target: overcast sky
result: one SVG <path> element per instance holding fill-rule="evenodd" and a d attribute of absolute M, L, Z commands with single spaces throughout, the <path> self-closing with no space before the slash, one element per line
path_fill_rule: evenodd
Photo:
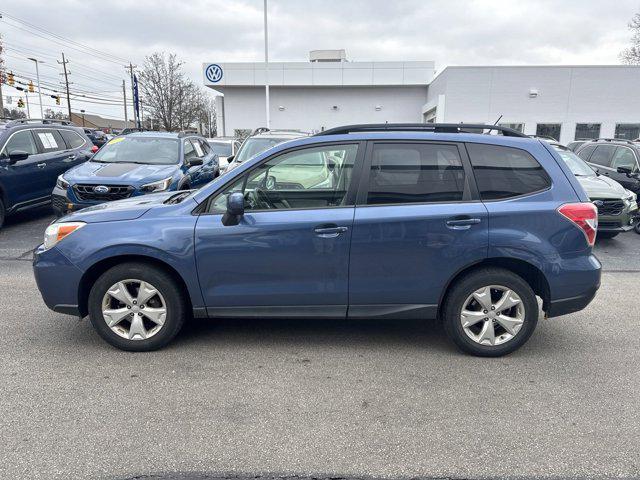
<path fill-rule="evenodd" d="M 269 0 L 269 27 L 270 59 L 276 61 L 305 61 L 311 49 L 345 48 L 349 60 L 434 60 L 438 71 L 448 65 L 568 64 L 617 64 L 619 51 L 628 45 L 631 36 L 626 24 L 640 8 L 640 0 L 566 0 L 508 1 L 354 0 Z M 40 70 L 43 83 L 55 84 L 61 70 L 55 61 L 63 50 L 69 59 L 73 88 L 111 98 L 122 98 L 121 81 L 126 75 L 120 59 L 143 65 L 145 55 L 155 51 L 175 52 L 185 63 L 185 71 L 196 83 L 201 83 L 201 63 L 208 62 L 263 61 L 263 0 L 201 0 L 182 2 L 150 0 L 91 2 L 30 0 L 27 5 L 5 1 L 0 11 L 65 38 L 95 48 L 97 53 L 90 55 L 63 39 L 55 39 L 43 32 L 39 34 L 6 16 L 0 22 L 0 31 L 7 47 L 5 62 L 7 68 L 34 76 L 34 64 L 23 58 L 33 55 L 47 62 Z M 83 103 L 87 111 L 123 117 L 123 107 Z M 17 91 L 5 87 L 2 94 L 14 96 L 14 107 Z M 37 99 L 33 97 L 31 115 L 38 111 Z M 53 100 L 47 99 L 44 105 L 53 105 Z"/>

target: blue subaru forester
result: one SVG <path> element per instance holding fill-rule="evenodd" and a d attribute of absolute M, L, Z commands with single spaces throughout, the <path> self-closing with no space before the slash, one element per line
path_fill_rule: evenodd
<path fill-rule="evenodd" d="M 94 206 L 65 217 L 46 228 L 44 243 L 35 251 L 34 274 L 45 302 L 53 311 L 89 317 L 97 332 L 109 343 L 124 350 L 145 351 L 163 347 L 176 335 L 187 317 L 403 318 L 440 319 L 449 337 L 464 351 L 480 356 L 500 356 L 518 349 L 532 335 L 539 317 L 538 296 L 548 318 L 585 309 L 599 288 L 601 265 L 592 253 L 598 214 L 572 173 L 549 145 L 504 127 L 445 124 L 344 126 L 273 147 L 197 191 L 160 193 Z"/>
<path fill-rule="evenodd" d="M 88 161 L 68 170 L 58 178 L 51 197 L 54 210 L 60 217 L 66 213 L 101 203 L 156 192 L 183 190 L 200 187 L 219 175 L 218 156 L 211 149 L 208 143 L 203 137 L 193 134 L 161 132 L 136 132 L 128 135 L 115 137 L 107 143 Z"/>

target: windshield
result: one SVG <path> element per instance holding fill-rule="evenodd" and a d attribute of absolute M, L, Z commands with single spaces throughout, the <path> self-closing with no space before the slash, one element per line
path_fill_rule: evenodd
<path fill-rule="evenodd" d="M 286 138 L 275 138 L 272 137 L 268 138 L 250 138 L 246 139 L 234 160 L 239 163 L 245 161 L 266 150 L 287 140 Z"/>
<path fill-rule="evenodd" d="M 595 176 L 594 170 L 585 162 L 574 153 L 568 150 L 564 150 L 556 149 L 556 150 L 567 165 L 575 176 Z"/>
<path fill-rule="evenodd" d="M 228 157 L 232 155 L 232 147 L 231 143 L 222 142 L 208 141 L 209 144 L 213 152 L 219 156 Z"/>
<path fill-rule="evenodd" d="M 93 156 L 92 161 L 107 163 L 126 163 L 157 164 L 164 165 L 177 164 L 179 159 L 179 144 L 177 139 L 166 138 L 134 137 L 126 136 L 128 137 L 116 137 L 110 141 Z"/>

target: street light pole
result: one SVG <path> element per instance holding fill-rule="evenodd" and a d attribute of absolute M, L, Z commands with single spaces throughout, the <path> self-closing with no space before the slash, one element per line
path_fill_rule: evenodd
<path fill-rule="evenodd" d="M 264 39 L 265 61 L 265 90 L 266 112 L 266 127 L 270 129 L 270 114 L 269 81 L 269 75 L 268 52 L 268 36 L 267 13 L 267 0 L 264 0 Z"/>
<path fill-rule="evenodd" d="M 41 117 L 39 118 L 44 118 L 43 107 L 41 92 L 41 88 L 40 84 L 39 73 L 38 63 L 45 63 L 34 58 L 29 57 L 28 59 L 35 62 L 36 70 L 37 81 L 39 100 L 40 105 Z"/>

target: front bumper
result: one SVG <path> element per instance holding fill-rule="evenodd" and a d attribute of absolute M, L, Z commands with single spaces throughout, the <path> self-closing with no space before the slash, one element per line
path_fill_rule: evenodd
<path fill-rule="evenodd" d="M 619 215 L 599 215 L 598 220 L 598 231 L 607 232 L 625 232 L 633 229 L 640 219 L 640 212 L 636 204 L 632 209 L 626 209 Z"/>
<path fill-rule="evenodd" d="M 42 244 L 34 251 L 33 262 L 33 270 L 37 286 L 47 307 L 59 313 L 81 316 L 78 306 L 78 290 L 84 272 L 74 265 L 55 247 L 45 251 Z"/>

